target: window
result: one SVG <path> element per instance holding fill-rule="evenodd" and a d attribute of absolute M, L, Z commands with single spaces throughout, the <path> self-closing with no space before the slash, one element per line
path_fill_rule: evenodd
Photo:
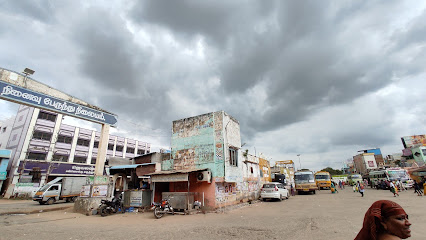
<path fill-rule="evenodd" d="M 5 132 L 6 132 L 7 127 L 3 127 L 2 131 Z"/>
<path fill-rule="evenodd" d="M 39 183 L 41 179 L 41 169 L 38 167 L 34 167 L 29 173 L 29 175 L 32 175 L 32 181 L 30 182 L 35 183 Z"/>
<path fill-rule="evenodd" d="M 123 151 L 123 146 L 121 146 L 117 145 L 116 147 L 116 151 L 121 152 Z"/>
<path fill-rule="evenodd" d="M 55 122 L 56 118 L 56 115 L 54 114 L 49 113 L 40 111 L 38 118 L 38 119 L 42 119 L 50 121 Z"/>
<path fill-rule="evenodd" d="M 113 150 L 114 148 L 114 144 L 108 144 L 108 150 Z"/>
<path fill-rule="evenodd" d="M 12 141 L 15 141 L 17 137 L 17 134 L 14 134 L 12 138 Z"/>
<path fill-rule="evenodd" d="M 71 144 L 73 139 L 73 138 L 69 136 L 59 135 L 57 141 L 57 142 Z"/>
<path fill-rule="evenodd" d="M 423 156 L 426 156 L 426 149 L 422 149 Z"/>
<path fill-rule="evenodd" d="M 31 152 L 29 153 L 27 158 L 33 160 L 46 160 L 46 155 L 48 154 L 44 153 L 37 153 Z"/>
<path fill-rule="evenodd" d="M 76 163 L 86 163 L 87 157 L 75 156 L 73 162 Z"/>
<path fill-rule="evenodd" d="M 92 147 L 97 148 L 99 147 L 99 141 L 95 141 L 94 144 L 95 145 Z"/>
<path fill-rule="evenodd" d="M 38 139 L 43 140 L 50 141 L 52 136 L 52 133 L 38 131 L 34 131 L 33 135 L 33 139 Z"/>
<path fill-rule="evenodd" d="M 138 149 L 137 154 L 139 155 L 143 155 L 145 151 L 146 150 L 140 149 Z"/>
<path fill-rule="evenodd" d="M 87 148 L 90 144 L 90 140 L 83 139 L 79 138 L 77 142 L 77 145 L 83 146 L 87 146 Z"/>
<path fill-rule="evenodd" d="M 96 164 L 96 157 L 93 157 L 91 160 L 91 164 Z"/>
<path fill-rule="evenodd" d="M 134 154 L 135 150 L 135 148 L 129 147 L 127 147 L 126 152 L 127 153 L 129 153 Z"/>
<path fill-rule="evenodd" d="M 52 158 L 52 161 L 64 162 L 68 162 L 69 156 L 64 155 L 54 154 Z"/>
<path fill-rule="evenodd" d="M 232 166 L 238 166 L 238 150 L 237 150 L 233 148 L 229 148 L 229 152 L 230 164 Z"/>

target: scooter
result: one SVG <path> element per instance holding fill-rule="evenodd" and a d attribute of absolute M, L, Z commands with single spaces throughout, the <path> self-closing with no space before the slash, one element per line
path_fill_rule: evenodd
<path fill-rule="evenodd" d="M 104 217 L 111 214 L 121 212 L 121 213 L 125 213 L 125 211 L 121 198 L 121 194 L 119 197 L 115 197 L 111 200 L 113 201 L 103 200 L 101 200 L 101 203 L 98 209 L 98 211 L 102 217 Z"/>
<path fill-rule="evenodd" d="M 152 209 L 154 209 L 154 216 L 158 219 L 164 216 L 164 214 L 175 214 L 174 211 L 173 207 L 170 204 L 169 199 L 163 199 L 162 201 L 158 203 L 154 202 L 152 206 Z"/>

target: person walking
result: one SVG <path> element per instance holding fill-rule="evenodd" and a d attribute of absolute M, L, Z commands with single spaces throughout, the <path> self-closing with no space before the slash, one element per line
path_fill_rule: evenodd
<path fill-rule="evenodd" d="M 293 183 L 289 184 L 291 185 L 291 196 L 295 196 L 295 192 L 294 188 L 293 184 L 294 185 Z"/>
<path fill-rule="evenodd" d="M 394 184 L 395 183 L 391 181 L 389 184 L 390 184 L 389 187 L 390 187 L 390 191 L 394 194 L 394 197 L 399 196 L 398 192 Z"/>
<path fill-rule="evenodd" d="M 414 192 L 415 194 L 416 192 L 418 196 L 422 196 L 422 193 L 419 185 L 416 181 L 415 179 L 414 182 L 413 187 L 415 191 Z"/>
<path fill-rule="evenodd" d="M 365 185 L 362 183 L 360 183 L 359 187 L 359 191 L 362 197 L 364 197 Z"/>
<path fill-rule="evenodd" d="M 386 200 L 380 200 L 373 203 L 366 213 L 363 221 L 363 225 L 361 229 L 357 235 L 354 240 L 381 240 L 404 239 L 411 237 L 411 232 L 410 228 L 411 224 L 408 220 L 408 215 L 400 205 L 392 201 Z"/>

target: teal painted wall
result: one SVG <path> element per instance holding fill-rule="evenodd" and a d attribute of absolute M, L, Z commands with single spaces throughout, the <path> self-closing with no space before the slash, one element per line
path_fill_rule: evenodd
<path fill-rule="evenodd" d="M 210 113 L 194 117 L 173 121 L 171 146 L 172 150 L 172 158 L 169 162 L 163 161 L 162 170 L 174 170 L 197 169 L 203 169 L 207 168 L 211 170 L 213 177 L 224 177 L 223 152 L 223 145 L 222 116 L 222 112 L 217 112 L 215 113 Z"/>

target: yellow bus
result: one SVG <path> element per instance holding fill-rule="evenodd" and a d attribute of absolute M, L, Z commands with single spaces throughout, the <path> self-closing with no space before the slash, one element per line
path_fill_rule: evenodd
<path fill-rule="evenodd" d="M 315 173 L 315 181 L 316 185 L 318 188 L 320 190 L 324 188 L 326 188 L 330 189 L 331 187 L 331 176 L 329 172 L 324 171 L 320 171 Z"/>
<path fill-rule="evenodd" d="M 314 176 L 313 172 L 308 170 L 302 170 L 295 173 L 294 178 L 295 184 L 295 188 L 298 193 L 299 194 L 303 192 L 311 192 L 315 194 L 317 189 L 318 189 L 315 183 Z"/>

